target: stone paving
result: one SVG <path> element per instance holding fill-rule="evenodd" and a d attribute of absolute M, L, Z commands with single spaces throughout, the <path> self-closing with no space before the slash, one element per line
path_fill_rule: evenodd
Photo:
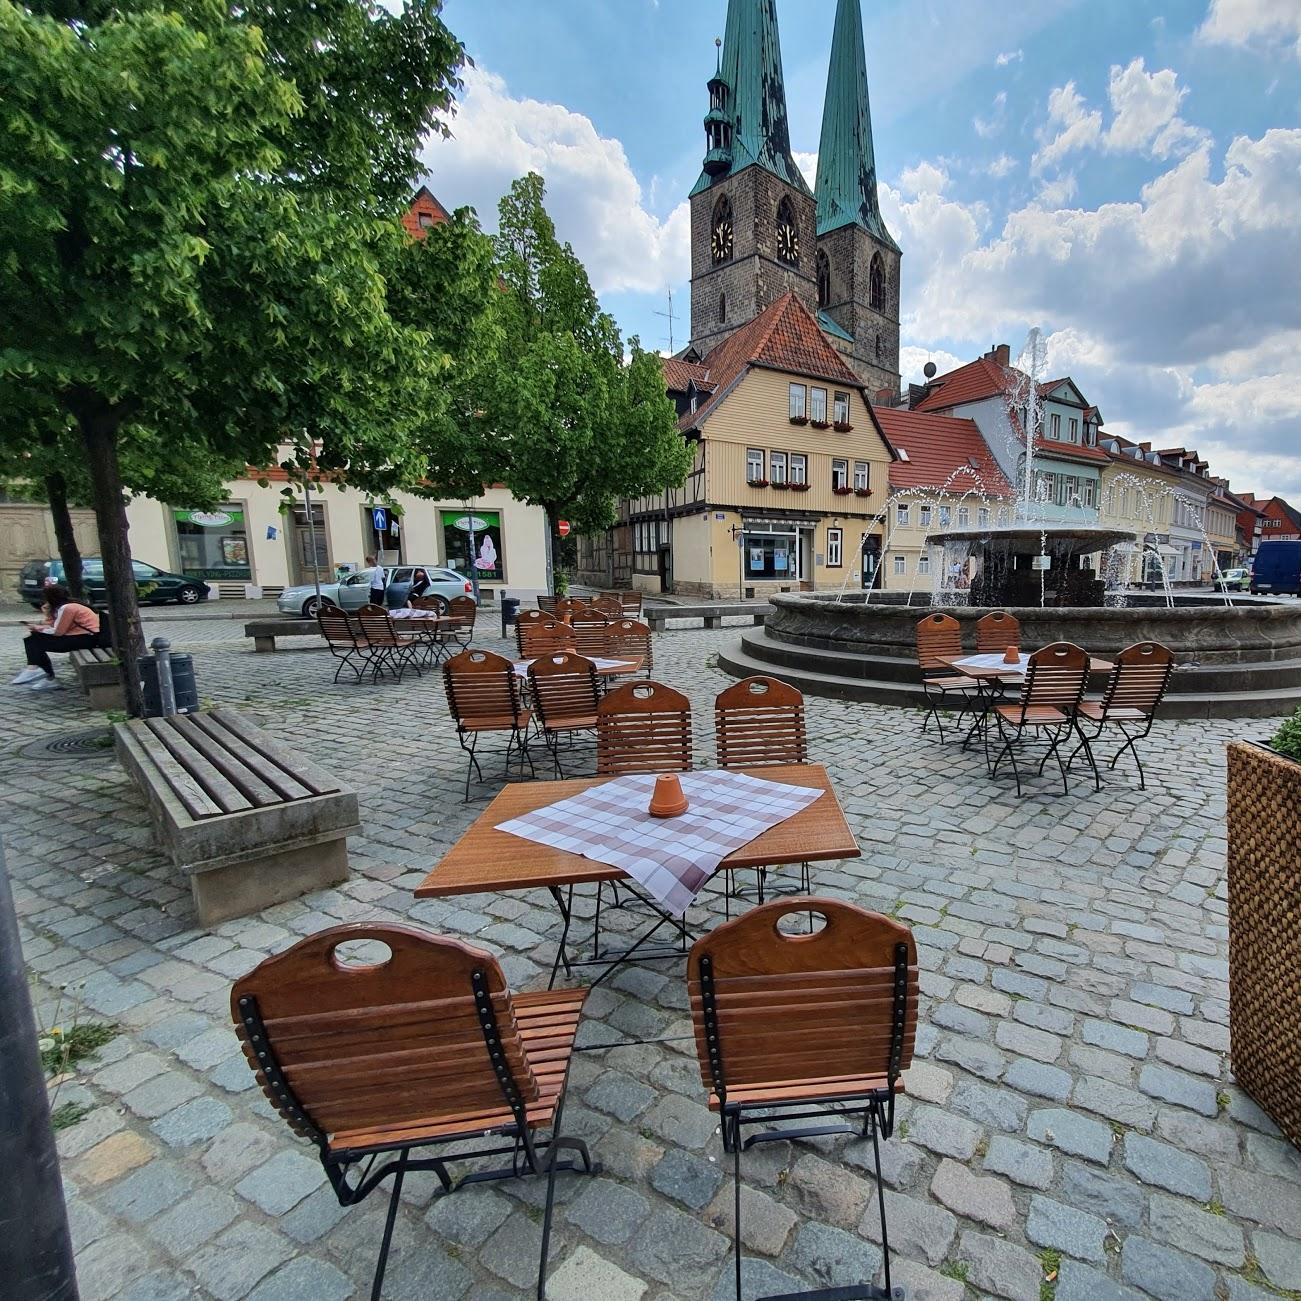
<path fill-rule="evenodd" d="M 1015 1301 L 1258 1301 L 1301 1288 L 1301 1157 L 1233 1082 L 1228 1068 L 1223 742 L 1270 732 L 1268 721 L 1161 723 L 1148 746 L 1148 792 L 1115 777 L 1098 796 L 1083 782 L 1066 798 L 1045 783 L 1024 800 L 986 778 L 979 758 L 919 737 L 914 713 L 810 699 L 811 754 L 828 764 L 863 857 L 814 869 L 816 889 L 895 914 L 915 928 L 924 975 L 917 1049 L 895 1137 L 883 1150 L 896 1274 L 912 1301 L 997 1297 Z M 206 932 L 196 927 L 185 884 L 156 853 L 142 802 L 109 755 L 70 760 L 22 758 L 20 745 L 97 722 L 75 693 L 0 692 L 6 739 L 0 759 L 5 844 L 42 1017 L 75 993 L 85 1017 L 115 1021 L 122 1031 L 58 1096 L 90 1108 L 59 1140 L 84 1300 L 336 1301 L 368 1295 L 385 1199 L 339 1208 L 314 1157 L 261 1100 L 228 1021 L 229 984 L 265 956 L 337 920 L 408 919 L 491 947 L 517 988 L 543 985 L 559 924 L 544 894 L 414 902 L 410 891 L 484 805 L 460 803 L 461 766 L 436 675 L 377 688 L 328 685 L 332 666 L 319 648 L 256 655 L 223 623 L 176 620 L 151 625 L 194 653 L 202 695 L 239 707 L 360 789 L 365 833 L 352 841 L 353 878 L 345 885 Z M 691 1301 L 729 1297 L 730 1177 L 693 1057 L 681 960 L 631 966 L 591 995 L 571 1083 L 566 1126 L 593 1142 L 600 1177 L 560 1176 L 549 1291 L 552 1301 Z M 822 1139 L 753 1149 L 743 1167 L 747 1297 L 864 1277 L 879 1268 L 869 1151 L 863 1142 Z M 435 1197 L 433 1176 L 412 1176 L 399 1221 L 384 1297 L 479 1301 L 532 1295 L 543 1186 L 523 1179 Z M 731 631 L 665 633 L 656 639 L 656 676 L 687 689 L 695 704 L 699 761 L 708 762 L 711 697 L 727 682 L 712 664 Z"/>

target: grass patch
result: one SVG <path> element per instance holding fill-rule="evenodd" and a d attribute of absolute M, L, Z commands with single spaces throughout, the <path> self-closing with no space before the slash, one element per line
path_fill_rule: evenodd
<path fill-rule="evenodd" d="M 1061 1260 L 1060 1252 L 1051 1248 L 1042 1250 L 1039 1254 L 1039 1260 L 1044 1277 L 1040 1285 L 1040 1301 L 1054 1301 L 1059 1273 Z"/>
<path fill-rule="evenodd" d="M 940 1265 L 939 1274 L 966 1284 L 968 1277 L 968 1267 L 966 1263 L 949 1260 Z"/>
<path fill-rule="evenodd" d="M 1230 1107 L 1231 1099 L 1227 1091 L 1222 1090 L 1217 1092 L 1216 1096 L 1217 1106 L 1221 1112 L 1225 1111 Z"/>
<path fill-rule="evenodd" d="M 75 1066 L 82 1060 L 93 1055 L 119 1034 L 118 1026 L 105 1022 L 89 1021 L 75 1024 L 65 1030 L 62 1026 L 55 1026 L 41 1036 L 39 1043 L 42 1066 L 50 1076 L 63 1074 Z"/>
<path fill-rule="evenodd" d="M 1222 1203 L 1218 1200 L 1213 1200 L 1205 1206 L 1206 1211 L 1213 1215 L 1223 1217 L 1225 1214 L 1225 1209 Z"/>
<path fill-rule="evenodd" d="M 56 1132 L 68 1128 L 77 1123 L 88 1113 L 89 1108 L 82 1104 L 69 1102 L 56 1107 L 51 1114 L 51 1121 L 52 1127 Z"/>

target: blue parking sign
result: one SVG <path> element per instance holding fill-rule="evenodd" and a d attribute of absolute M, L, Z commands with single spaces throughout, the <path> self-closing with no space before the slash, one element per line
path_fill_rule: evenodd
<path fill-rule="evenodd" d="M 384 507 L 373 507 L 373 524 L 374 530 L 378 533 L 386 533 L 388 530 L 388 521 L 387 512 Z"/>

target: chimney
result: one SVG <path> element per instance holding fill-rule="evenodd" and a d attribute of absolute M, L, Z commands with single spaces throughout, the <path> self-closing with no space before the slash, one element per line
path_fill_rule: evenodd
<path fill-rule="evenodd" d="M 889 387 L 884 387 L 877 390 L 873 397 L 874 405 L 889 407 L 898 405 L 900 394 L 895 390 Z"/>
<path fill-rule="evenodd" d="M 1005 344 L 992 345 L 989 351 L 985 354 L 983 359 L 991 360 L 1000 366 L 1006 368 L 1010 366 L 1010 346 Z"/>

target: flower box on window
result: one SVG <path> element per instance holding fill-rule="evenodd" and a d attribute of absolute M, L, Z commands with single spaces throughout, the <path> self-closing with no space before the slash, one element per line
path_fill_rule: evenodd
<path fill-rule="evenodd" d="M 854 488 L 854 495 L 861 497 L 867 497 L 871 495 L 871 488 Z"/>
<path fill-rule="evenodd" d="M 848 485 L 841 485 L 839 486 L 833 486 L 833 494 L 842 496 L 850 495 L 853 490 Z"/>
<path fill-rule="evenodd" d="M 821 430 L 826 429 L 830 427 L 830 422 L 823 420 L 815 420 L 810 421 L 811 427 Z"/>
<path fill-rule="evenodd" d="M 770 485 L 773 489 L 780 490 L 787 490 L 791 485 L 784 481 L 773 481 Z"/>
<path fill-rule="evenodd" d="M 758 478 L 756 479 L 748 479 L 747 482 L 748 486 L 755 488 L 763 488 L 769 486 L 769 481 L 765 478 Z"/>
<path fill-rule="evenodd" d="M 804 416 L 789 416 L 789 423 L 796 425 L 807 425 L 809 422 L 808 418 Z"/>
<path fill-rule="evenodd" d="M 838 421 L 834 422 L 833 427 L 835 431 L 843 433 L 852 432 L 853 428 L 852 424 L 846 421 Z"/>
<path fill-rule="evenodd" d="M 806 482 L 792 482 L 789 486 L 791 490 L 795 491 L 804 492 L 809 491 L 811 485 Z"/>

